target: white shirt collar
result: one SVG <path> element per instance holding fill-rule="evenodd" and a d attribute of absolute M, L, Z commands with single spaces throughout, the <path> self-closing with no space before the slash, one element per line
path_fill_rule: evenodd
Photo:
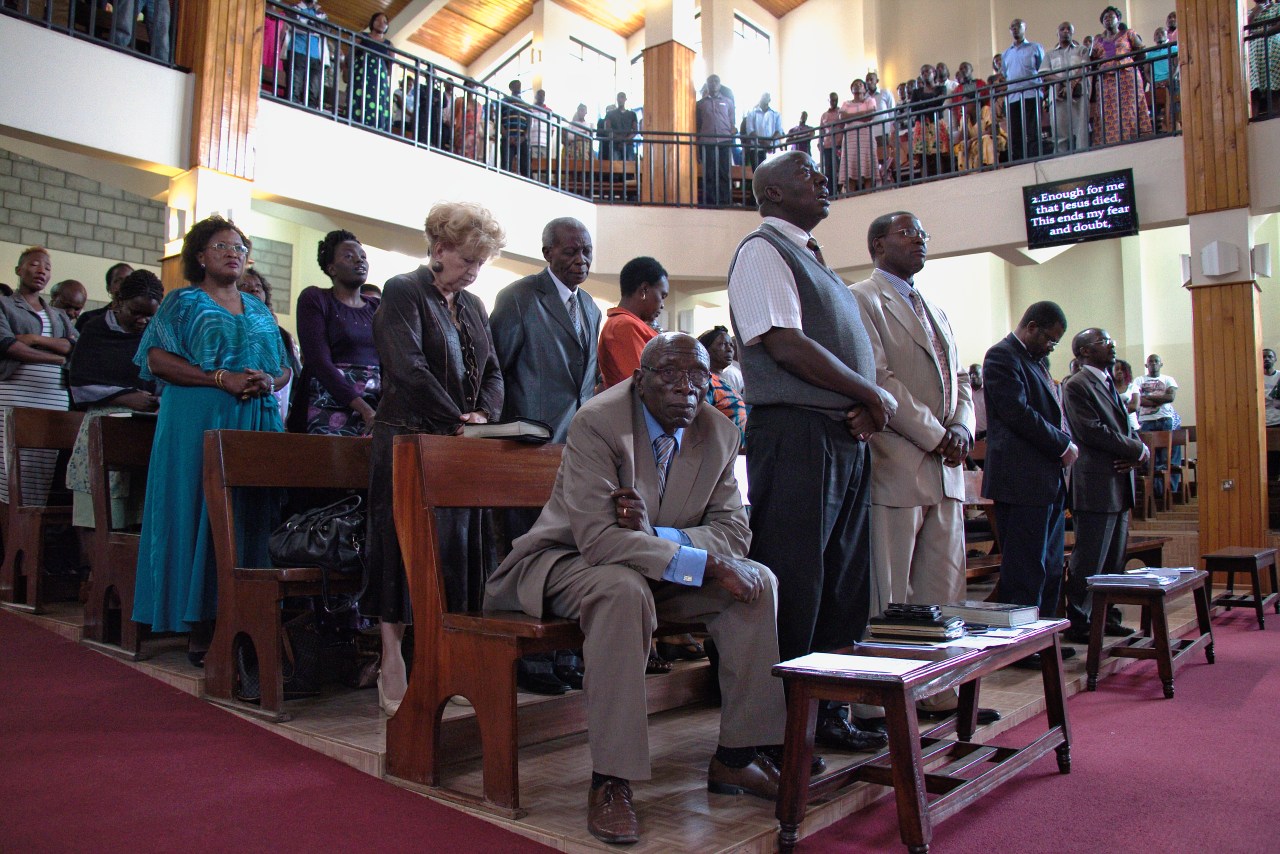
<path fill-rule="evenodd" d="M 575 290 L 571 290 L 559 280 L 557 276 L 548 267 L 547 272 L 555 285 L 563 303 L 567 303 L 570 298 L 577 292 Z"/>
<path fill-rule="evenodd" d="M 1110 376 L 1106 372 L 1094 366 L 1085 364 L 1082 368 L 1090 371 L 1106 385 Z M 1114 380 L 1112 380 L 1112 384 L 1114 385 Z"/>
<path fill-rule="evenodd" d="M 786 237 L 802 247 L 807 247 L 808 241 L 814 237 L 811 233 L 783 219 L 772 216 L 765 216 L 762 222 L 770 225 L 779 230 Z"/>

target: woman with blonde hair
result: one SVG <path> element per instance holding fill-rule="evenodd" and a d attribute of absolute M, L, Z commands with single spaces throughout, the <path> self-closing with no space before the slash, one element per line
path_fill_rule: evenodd
<path fill-rule="evenodd" d="M 502 414 L 503 382 L 483 302 L 465 289 L 474 283 L 482 266 L 496 256 L 505 244 L 505 232 L 487 209 L 470 203 L 438 203 L 427 214 L 425 232 L 430 263 L 386 281 L 379 311 L 374 317 L 373 336 L 382 367 L 382 395 L 374 424 L 368 522 L 368 586 L 359 606 L 363 615 L 381 619 L 382 669 L 378 682 L 380 706 L 388 716 L 395 714 L 408 686 L 402 646 L 405 624 L 411 621 L 407 581 L 393 518 L 392 446 L 395 436 L 419 433 L 457 435 L 465 424 L 497 421 Z M 488 512 L 469 509 L 437 510 L 448 609 L 479 610 L 487 573 L 497 564 Z"/>

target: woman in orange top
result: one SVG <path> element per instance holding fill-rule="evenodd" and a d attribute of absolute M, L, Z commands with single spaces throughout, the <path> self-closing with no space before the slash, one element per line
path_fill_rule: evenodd
<path fill-rule="evenodd" d="M 605 389 L 630 378 L 639 367 L 641 351 L 647 342 L 658 334 L 652 325 L 663 309 L 665 299 L 669 292 L 667 273 L 658 261 L 650 257 L 644 256 L 630 260 L 622 269 L 620 275 L 621 299 L 618 306 L 608 310 L 606 320 L 601 330 L 598 357 Z"/>

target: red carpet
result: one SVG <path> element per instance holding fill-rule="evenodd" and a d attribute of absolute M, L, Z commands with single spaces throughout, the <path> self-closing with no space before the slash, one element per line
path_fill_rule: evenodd
<path fill-rule="evenodd" d="M 0 851 L 273 852 L 381 851 L 524 852 L 551 850 L 529 840 L 376 779 L 273 734 L 15 616 L 0 611 Z"/>
<path fill-rule="evenodd" d="M 1207 665 L 1200 651 L 1175 675 L 1176 698 L 1164 700 L 1153 662 L 1142 662 L 1119 675 L 1102 680 L 1096 693 L 1081 692 L 1067 702 L 1073 742 L 1071 774 L 1060 776 L 1052 753 L 994 792 L 936 826 L 931 851 L 941 854 L 956 852 L 1070 852 L 1074 854 L 1136 852 L 1260 852 L 1280 850 L 1280 810 L 1276 797 L 1280 766 L 1280 618 L 1269 614 L 1267 631 L 1258 631 L 1252 613 L 1238 610 L 1214 619 L 1216 665 Z M 902 850 L 892 797 L 804 840 L 797 849 L 805 854 Z M 1046 725 L 1043 715 L 997 738 L 998 744 L 1028 744 Z"/>

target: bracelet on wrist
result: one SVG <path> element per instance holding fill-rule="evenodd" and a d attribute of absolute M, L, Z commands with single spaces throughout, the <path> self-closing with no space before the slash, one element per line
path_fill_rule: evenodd
<path fill-rule="evenodd" d="M 227 390 L 223 382 L 224 377 L 227 372 L 226 369 L 219 369 L 214 372 L 214 382 L 217 388 L 224 391 Z"/>

